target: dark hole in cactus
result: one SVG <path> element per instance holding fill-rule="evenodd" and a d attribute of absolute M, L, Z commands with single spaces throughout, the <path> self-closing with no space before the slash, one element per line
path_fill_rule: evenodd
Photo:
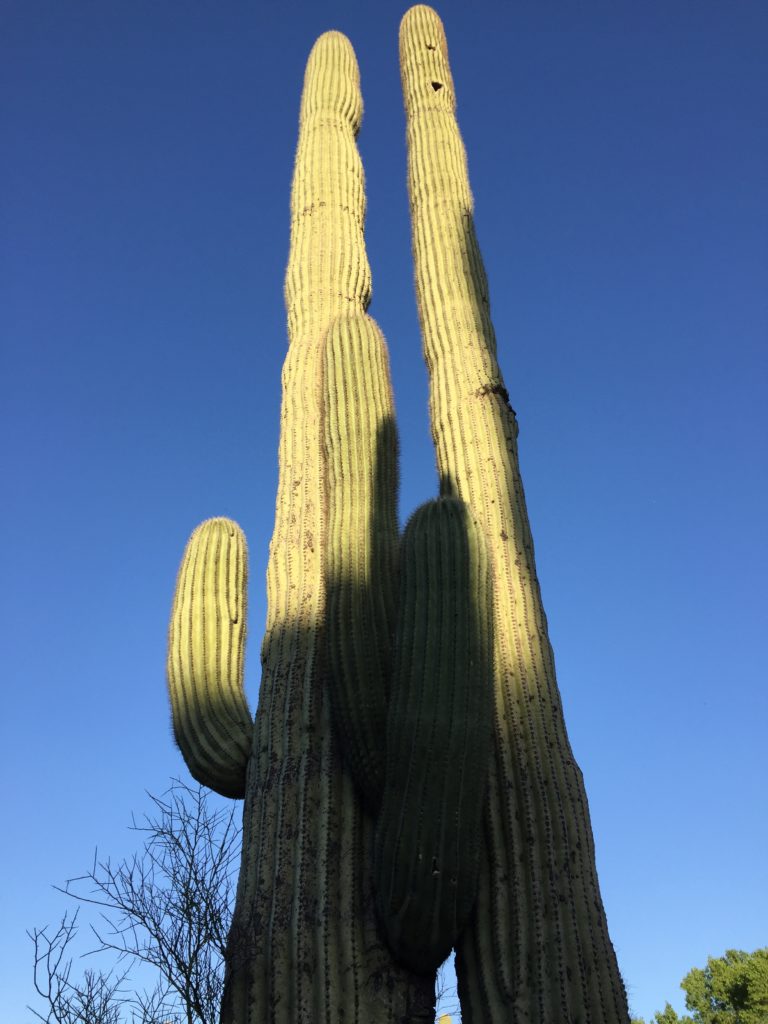
<path fill-rule="evenodd" d="M 433 877 L 438 876 L 440 872 L 438 867 L 437 858 L 433 856 L 432 863 L 432 873 Z"/>
<path fill-rule="evenodd" d="M 434 91 L 439 91 L 442 87 L 443 89 L 443 83 L 434 81 L 431 84 Z"/>
<path fill-rule="evenodd" d="M 435 44 L 430 43 L 426 43 L 426 48 L 429 50 L 435 50 Z"/>

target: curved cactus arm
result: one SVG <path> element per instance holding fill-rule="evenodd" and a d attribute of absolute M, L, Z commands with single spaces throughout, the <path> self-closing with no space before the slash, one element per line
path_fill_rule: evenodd
<path fill-rule="evenodd" d="M 367 314 L 337 319 L 326 336 L 323 367 L 323 413 L 326 452 L 328 531 L 326 562 L 327 586 L 326 634 L 329 654 L 329 684 L 335 724 L 345 759 L 370 812 L 376 811 L 380 802 L 384 775 L 386 704 L 397 588 L 397 440 L 386 343 L 376 323 Z"/>
<path fill-rule="evenodd" d="M 237 524 L 226 518 L 213 518 L 199 525 L 190 536 L 179 571 L 169 629 L 167 672 L 174 736 L 193 777 L 222 795 L 241 799 L 245 792 L 245 772 L 253 734 L 253 723 L 243 690 L 244 653 L 246 629 L 247 550 L 244 535 Z"/>
<path fill-rule="evenodd" d="M 378 905 L 383 928 L 396 955 L 414 971 L 435 970 L 449 954 L 473 909 L 477 889 L 484 799 L 487 785 L 492 729 L 492 582 L 484 537 L 461 500 L 439 499 L 421 506 L 411 518 L 402 537 L 400 596 L 393 679 L 388 712 L 386 778 L 382 805 L 377 824 L 375 860 Z"/>
<path fill-rule="evenodd" d="M 465 152 L 455 117 L 455 99 L 443 26 L 433 9 L 419 4 L 404 15 L 400 34 L 401 70 L 407 122 L 410 199 L 417 298 L 430 377 L 430 409 L 440 474 L 451 480 L 484 529 L 494 570 L 495 648 L 494 652 L 495 738 L 486 814 L 487 864 L 481 875 L 477 910 L 457 947 L 457 974 L 464 1021 L 497 1024 L 513 1020 L 544 1024 L 577 1019 L 599 1024 L 628 1022 L 626 999 L 601 902 L 585 790 L 566 733 L 534 561 L 533 548 L 518 463 L 515 420 L 496 359 L 496 342 L 490 318 L 487 281 L 475 234 Z"/>

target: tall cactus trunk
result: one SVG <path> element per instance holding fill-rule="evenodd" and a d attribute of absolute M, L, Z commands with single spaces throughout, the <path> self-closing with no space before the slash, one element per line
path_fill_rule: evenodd
<path fill-rule="evenodd" d="M 370 273 L 363 242 L 364 192 L 362 165 L 354 142 L 363 110 L 353 49 L 344 36 L 331 31 L 317 41 L 307 64 L 292 193 L 291 246 L 285 287 L 290 343 L 284 369 L 276 519 L 267 572 L 268 622 L 262 653 L 263 674 L 245 795 L 242 862 L 228 956 L 222 1020 L 225 1024 L 338 1024 L 342 1021 L 370 1024 L 434 1020 L 434 977 L 418 977 L 396 964 L 377 931 L 371 878 L 372 826 L 342 764 L 331 724 L 326 668 L 322 654 L 326 528 L 322 455 L 321 388 L 322 345 L 333 320 L 365 312 L 370 299 Z"/>
<path fill-rule="evenodd" d="M 455 117 L 455 99 L 442 23 L 432 9 L 419 5 L 406 13 L 400 29 L 401 69 L 407 118 L 408 170 L 417 297 L 430 383 L 430 410 L 439 469 L 447 489 L 457 491 L 484 528 L 494 569 L 495 644 L 494 648 L 495 740 L 486 813 L 486 858 L 475 915 L 457 945 L 457 970 L 463 1022 L 472 1024 L 627 1024 L 626 1000 L 599 893 L 585 789 L 567 737 L 534 562 L 533 547 L 518 464 L 516 423 L 496 359 L 496 342 L 490 318 L 487 281 L 475 235 L 465 153 Z"/>

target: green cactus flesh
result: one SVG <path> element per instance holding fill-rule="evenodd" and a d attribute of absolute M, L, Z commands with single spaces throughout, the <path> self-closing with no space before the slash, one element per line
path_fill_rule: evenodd
<path fill-rule="evenodd" d="M 375 873 L 379 914 L 391 947 L 405 964 L 422 973 L 436 968 L 448 956 L 472 910 L 475 898 L 491 734 L 491 666 L 492 632 L 491 581 L 484 539 L 460 500 L 440 498 L 421 507 L 409 521 L 402 541 L 400 595 L 394 669 L 387 719 L 387 754 L 384 799 L 378 819 L 375 848 Z"/>

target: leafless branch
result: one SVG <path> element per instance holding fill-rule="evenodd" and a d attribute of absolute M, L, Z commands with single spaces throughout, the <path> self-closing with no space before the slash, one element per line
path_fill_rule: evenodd
<path fill-rule="evenodd" d="M 97 1018 L 72 1016 L 65 1004 L 68 992 L 77 988 L 70 983 L 72 960 L 64 955 L 75 934 L 77 915 L 66 917 L 50 940 L 45 929 L 29 933 L 35 945 L 35 987 L 50 1009 L 47 1017 L 33 1011 L 46 1024 L 119 1024 L 121 1006 L 130 1002 L 134 1020 L 144 1024 L 177 1020 L 182 1024 L 216 1024 L 222 992 L 224 951 L 232 913 L 236 865 L 239 857 L 240 831 L 237 821 L 238 806 L 233 804 L 229 810 L 214 808 L 206 791 L 175 780 L 162 797 L 150 796 L 154 809 L 131 827 L 142 839 L 141 851 L 126 860 L 114 861 L 95 856 L 90 872 L 70 880 L 59 890 L 82 904 L 100 908 L 100 922 L 89 925 L 96 945 L 86 954 L 113 952 L 126 971 L 139 962 L 157 970 L 159 979 L 154 991 L 119 1001 L 116 995 L 127 974 L 121 974 L 114 989 L 107 991 L 113 977 L 84 972 L 93 989 L 100 978 L 116 1009 L 114 1015 Z"/>
<path fill-rule="evenodd" d="M 78 983 L 71 981 L 72 963 L 69 948 L 78 931 L 76 911 L 73 915 L 65 914 L 56 930 L 49 934 L 49 928 L 34 929 L 28 933 L 34 945 L 34 987 L 48 1008 L 44 1014 L 32 1009 L 35 1016 L 45 1024 L 119 1024 L 124 1000 L 121 987 L 127 975 L 86 970 Z"/>

